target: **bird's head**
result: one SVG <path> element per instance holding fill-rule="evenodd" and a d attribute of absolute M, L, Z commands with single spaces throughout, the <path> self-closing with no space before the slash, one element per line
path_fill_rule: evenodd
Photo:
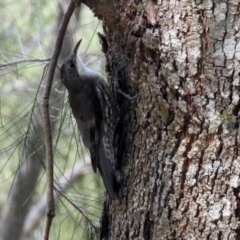
<path fill-rule="evenodd" d="M 79 82 L 79 76 L 81 75 L 81 71 L 82 67 L 84 67 L 80 59 L 77 54 L 79 46 L 80 46 L 82 39 L 76 44 L 76 45 L 73 51 L 64 61 L 61 67 L 61 82 L 65 85 L 67 89 L 69 89 L 75 86 L 76 86 L 77 82 Z"/>
<path fill-rule="evenodd" d="M 77 53 L 82 40 L 82 38 L 76 45 L 71 55 L 68 56 L 64 61 L 61 67 L 61 81 L 69 91 L 71 89 L 75 90 L 78 85 L 79 87 L 79 83 L 83 82 L 86 80 L 93 79 L 101 77 L 98 72 L 95 71 L 85 66 L 84 65 L 81 60 Z"/>

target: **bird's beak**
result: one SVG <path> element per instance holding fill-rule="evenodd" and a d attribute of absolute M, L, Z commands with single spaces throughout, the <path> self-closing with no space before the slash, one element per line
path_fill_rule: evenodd
<path fill-rule="evenodd" d="M 81 38 L 76 45 L 73 51 L 73 55 L 76 56 L 77 56 L 77 52 L 82 40 Z"/>

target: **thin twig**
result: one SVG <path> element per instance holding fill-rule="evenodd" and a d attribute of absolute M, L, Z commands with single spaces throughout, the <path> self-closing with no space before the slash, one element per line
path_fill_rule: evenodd
<path fill-rule="evenodd" d="M 0 68 L 7 67 L 8 67 L 19 64 L 23 63 L 36 62 L 49 62 L 50 60 L 50 56 L 49 58 L 41 59 L 36 58 L 32 59 L 23 59 L 14 61 L 4 64 L 0 64 Z"/>
<path fill-rule="evenodd" d="M 54 49 L 50 60 L 48 73 L 46 82 L 46 86 L 45 91 L 43 97 L 43 122 L 45 134 L 46 154 L 46 166 L 47 184 L 46 188 L 47 200 L 47 205 L 46 216 L 42 238 L 42 240 L 48 240 L 53 217 L 55 216 L 55 206 L 54 202 L 53 183 L 53 159 L 52 138 L 50 121 L 49 110 L 49 98 L 51 90 L 55 70 L 62 45 L 67 26 L 75 8 L 80 5 L 80 0 L 71 0 L 61 23 Z"/>
<path fill-rule="evenodd" d="M 30 116 L 30 123 L 34 122 L 33 121 L 34 113 L 35 108 L 37 104 L 39 94 L 41 87 L 42 82 L 43 84 L 44 77 L 46 73 L 48 67 L 48 63 L 47 65 L 45 65 L 41 79 L 40 84 L 39 83 L 38 88 L 36 92 L 35 98 L 33 102 L 33 105 Z M 24 148 L 27 148 L 27 141 L 29 140 L 28 137 L 30 134 L 31 124 L 28 124 L 27 130 L 25 136 L 24 141 L 24 145 L 23 143 Z M 44 162 L 43 164 L 43 168 L 46 169 Z M 39 148 L 43 147 L 40 144 Z M 33 152 L 29 157 L 33 154 L 35 153 Z M 24 150 L 22 153 L 23 156 L 24 152 Z M 21 166 L 20 164 L 19 168 L 19 170 Z M 23 158 L 23 157 L 24 156 L 20 157 Z M 37 152 L 37 149 L 36 150 Z"/>
<path fill-rule="evenodd" d="M 56 186 L 54 186 L 55 192 L 56 190 L 59 195 L 60 195 L 68 202 L 77 210 L 80 212 L 85 219 L 97 233 L 98 229 L 99 231 L 99 227 L 95 225 L 94 224 L 87 216 L 81 208 L 80 208 L 67 197 L 63 192 L 64 191 L 59 190 Z"/>
<path fill-rule="evenodd" d="M 54 192 L 55 201 L 57 201 L 58 200 L 60 196 L 58 191 L 64 191 L 74 182 L 84 178 L 91 170 L 91 164 L 89 156 L 88 155 L 87 162 L 88 163 L 83 163 L 83 160 L 77 161 L 74 167 L 66 170 L 63 174 L 58 180 L 58 186 L 60 186 L 60 190 Z M 37 225 L 42 219 L 44 215 L 47 203 L 46 200 L 46 196 L 44 195 L 45 196 L 41 197 L 37 204 L 33 207 L 27 216 L 25 222 L 24 221 L 23 234 L 25 240 L 26 236 L 30 234 Z"/>

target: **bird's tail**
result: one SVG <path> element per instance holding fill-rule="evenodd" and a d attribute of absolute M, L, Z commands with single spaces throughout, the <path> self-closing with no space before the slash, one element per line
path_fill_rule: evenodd
<path fill-rule="evenodd" d="M 99 154 L 98 168 L 102 177 L 105 187 L 109 195 L 112 200 L 121 198 L 121 189 L 120 180 L 117 179 L 116 172 L 114 168 L 114 157 L 113 148 L 109 143 L 108 139 L 105 135 L 99 142 L 99 148 L 98 146 Z"/>

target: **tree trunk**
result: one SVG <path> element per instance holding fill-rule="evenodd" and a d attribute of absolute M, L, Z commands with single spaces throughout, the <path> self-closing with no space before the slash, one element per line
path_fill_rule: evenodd
<path fill-rule="evenodd" d="M 239 115 L 240 103 L 239 99 L 240 61 L 240 5 L 238 0 L 220 1 L 166 1 L 119 1 L 115 0 L 89 1 L 85 2 L 103 20 L 105 35 L 101 36 L 103 49 L 107 57 L 107 69 L 112 85 L 117 85 L 117 80 L 121 90 L 131 94 L 138 93 L 137 99 L 131 101 L 117 97 L 121 113 L 117 133 L 119 137 L 116 148 L 117 156 L 124 178 L 124 198 L 117 204 L 106 199 L 102 218 L 101 239 L 240 239 L 239 223 L 240 209 L 239 185 L 240 161 L 238 146 L 240 136 L 239 125 Z"/>

